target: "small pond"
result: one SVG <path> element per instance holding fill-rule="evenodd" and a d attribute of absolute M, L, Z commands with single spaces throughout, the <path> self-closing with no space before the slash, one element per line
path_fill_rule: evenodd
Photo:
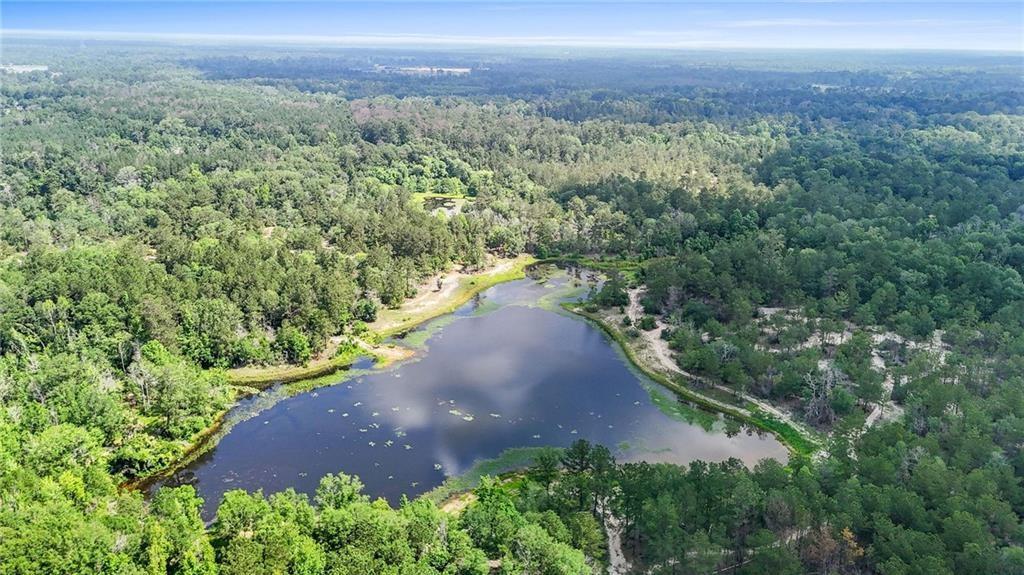
<path fill-rule="evenodd" d="M 511 447 L 566 446 L 580 438 L 608 446 L 621 460 L 684 463 L 699 459 L 717 461 L 735 457 L 751 465 L 763 458 L 787 459 L 787 450 L 773 436 L 755 431 L 736 422 L 689 407 L 633 369 L 618 348 L 600 329 L 558 307 L 559 302 L 583 297 L 597 280 L 589 274 L 547 266 L 533 271 L 528 278 L 494 286 L 452 314 L 433 321 L 405 336 L 399 343 L 422 348 L 416 358 L 380 371 L 364 364 L 337 375 L 337 383 L 298 394 L 281 385 L 242 401 L 231 413 L 217 445 L 161 484 L 193 484 L 206 502 L 208 515 L 227 489 L 278 491 L 290 486 L 312 494 L 321 476 L 339 471 L 360 476 L 368 494 L 397 502 L 403 493 L 413 497 L 440 485 L 447 477 L 462 474 L 480 460 L 495 458 Z"/>

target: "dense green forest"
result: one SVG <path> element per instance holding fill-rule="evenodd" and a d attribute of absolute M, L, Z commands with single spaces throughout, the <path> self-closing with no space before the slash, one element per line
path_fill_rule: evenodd
<path fill-rule="evenodd" d="M 607 560 L 604 523 L 617 520 L 637 572 L 685 574 L 734 573 L 1024 574 L 1024 89 L 1018 56 L 935 54 L 578 54 L 225 48 L 4 40 L 4 62 L 45 65 L 48 70 L 2 74 L 2 163 L 0 211 L 0 574 L 435 573 L 583 574 L 600 571 Z M 419 498 L 394 509 L 361 493 L 358 478 L 326 476 L 314 496 L 231 492 L 206 527 L 193 488 L 164 489 L 151 498 L 119 486 L 171 465 L 235 398 L 227 368 L 307 362 L 337 337 L 358 337 L 381 308 L 398 307 L 423 280 L 455 265 L 481 267 L 490 254 L 602 260 L 614 272 L 591 305 L 615 311 L 639 296 L 646 316 L 628 331 L 635 338 L 657 326 L 688 386 L 770 401 L 822 436 L 823 452 L 748 469 L 738 462 L 682 466 L 616 463 L 608 449 L 579 442 L 564 452 L 545 452 L 523 477 L 484 482 L 458 518 Z M 431 195 L 467 200 L 450 213 L 424 207 Z M 407 73 L 414 66 L 466 67 L 471 73 Z"/>

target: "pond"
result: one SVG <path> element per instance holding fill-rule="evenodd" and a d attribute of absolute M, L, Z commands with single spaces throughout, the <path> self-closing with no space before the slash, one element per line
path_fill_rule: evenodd
<path fill-rule="evenodd" d="M 270 493 L 290 487 L 312 494 L 322 475 L 339 471 L 360 476 L 368 494 L 397 502 L 403 493 L 413 497 L 440 485 L 448 477 L 463 474 L 478 461 L 497 457 L 511 447 L 567 446 L 580 437 L 610 447 L 619 460 L 684 463 L 699 459 L 717 461 L 735 457 L 750 465 L 765 457 L 786 461 L 787 449 L 774 438 L 730 420 L 685 406 L 670 393 L 635 371 L 617 346 L 597 327 L 559 308 L 558 302 L 584 297 L 595 279 L 576 270 L 565 271 L 550 266 L 531 272 L 531 277 L 494 286 L 455 312 L 407 334 L 400 343 L 421 348 L 416 358 L 380 371 L 362 367 L 337 375 L 338 383 L 296 394 L 281 386 L 245 400 L 234 408 L 216 446 L 162 483 L 166 485 L 193 484 L 205 501 L 209 515 L 226 491 L 240 488 Z"/>

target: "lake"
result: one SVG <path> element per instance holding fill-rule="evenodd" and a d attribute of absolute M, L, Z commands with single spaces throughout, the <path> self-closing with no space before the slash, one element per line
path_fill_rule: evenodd
<path fill-rule="evenodd" d="M 775 438 L 719 416 L 692 409 L 633 369 L 617 346 L 598 327 L 560 309 L 557 302 L 584 297 L 593 277 L 548 266 L 527 278 L 494 286 L 449 316 L 442 317 L 405 336 L 400 343 L 421 348 L 416 358 L 383 370 L 368 369 L 366 364 L 336 376 L 338 383 L 293 395 L 282 385 L 241 401 L 232 411 L 217 445 L 162 483 L 166 485 L 192 484 L 206 501 L 208 515 L 227 490 L 243 488 L 269 493 L 291 487 L 312 494 L 322 475 L 339 471 L 360 476 L 368 494 L 397 502 L 403 493 L 413 497 L 440 485 L 447 477 L 462 474 L 478 461 L 497 457 L 510 447 L 565 446 L 580 438 L 609 446 L 620 460 L 684 463 L 699 459 L 717 461 L 735 457 L 750 465 L 765 457 L 786 461 L 787 451 Z"/>

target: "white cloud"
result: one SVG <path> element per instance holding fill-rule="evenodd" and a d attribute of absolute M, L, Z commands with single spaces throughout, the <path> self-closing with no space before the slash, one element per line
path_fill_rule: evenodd
<path fill-rule="evenodd" d="M 901 20 L 845 20 L 801 18 L 779 18 L 777 19 L 758 19 L 723 22 L 719 25 L 728 28 L 852 28 L 875 27 L 947 27 L 1003 25 L 1007 23 L 993 20 L 911 19 Z"/>

